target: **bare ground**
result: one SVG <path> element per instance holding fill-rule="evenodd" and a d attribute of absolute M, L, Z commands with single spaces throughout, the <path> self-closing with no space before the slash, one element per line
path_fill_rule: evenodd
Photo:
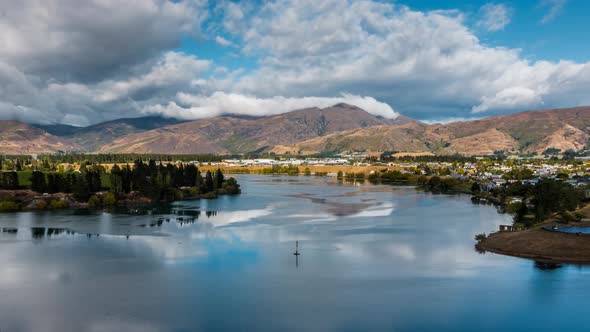
<path fill-rule="evenodd" d="M 581 234 L 583 235 L 561 233 L 545 230 L 541 227 L 517 232 L 503 232 L 493 233 L 484 240 L 476 245 L 477 249 L 507 255 L 528 258 L 545 261 L 580 263 L 590 263 L 590 234 Z M 552 223 L 545 223 L 544 226 L 552 225 Z M 575 225 L 578 226 L 586 226 L 584 225 Z"/>

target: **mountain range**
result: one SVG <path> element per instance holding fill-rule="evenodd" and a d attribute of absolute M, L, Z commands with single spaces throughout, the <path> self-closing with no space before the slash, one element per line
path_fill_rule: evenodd
<path fill-rule="evenodd" d="M 190 121 L 183 121 L 155 116 L 115 120 L 86 127 L 76 127 L 64 125 L 31 125 L 15 121 L 0 121 L 0 154 L 37 154 L 63 152 L 134 153 L 168 153 L 172 154 L 213 153 L 222 154 L 256 152 L 274 152 L 278 154 L 298 154 L 337 153 L 354 151 L 367 152 L 399 151 L 404 152 L 431 152 L 437 154 L 488 155 L 500 151 L 507 153 L 540 153 L 550 148 L 579 151 L 588 147 L 590 136 L 590 107 L 583 107 L 534 111 L 445 124 L 426 124 L 404 116 L 391 119 L 375 116 L 357 107 L 345 104 L 339 104 L 326 108 L 307 108 L 276 115 L 257 117 L 233 115 Z"/>

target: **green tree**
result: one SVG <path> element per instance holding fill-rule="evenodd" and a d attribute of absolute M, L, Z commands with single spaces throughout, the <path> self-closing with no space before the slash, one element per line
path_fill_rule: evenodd
<path fill-rule="evenodd" d="M 215 173 L 214 184 L 216 189 L 217 188 L 222 188 L 224 180 L 224 175 L 222 172 L 220 168 L 218 168 Z"/>
<path fill-rule="evenodd" d="M 44 173 L 40 171 L 36 170 L 32 172 L 31 177 L 31 189 L 36 192 L 40 193 L 44 193 L 47 189 L 46 178 Z"/>
<path fill-rule="evenodd" d="M 206 174 L 204 184 L 204 190 L 201 191 L 204 193 L 208 193 L 213 191 L 214 189 L 214 184 L 213 177 L 211 171 L 207 171 Z"/>

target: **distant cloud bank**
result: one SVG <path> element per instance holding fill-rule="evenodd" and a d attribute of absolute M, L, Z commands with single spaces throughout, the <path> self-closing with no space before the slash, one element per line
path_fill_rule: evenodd
<path fill-rule="evenodd" d="M 198 119 L 229 114 L 240 114 L 253 116 L 274 115 L 294 110 L 314 107 L 325 108 L 341 103 L 345 103 L 361 108 L 374 115 L 394 119 L 399 115 L 388 105 L 371 98 L 345 94 L 339 97 L 330 98 L 324 97 L 313 97 L 291 98 L 283 97 L 259 98 L 255 96 L 231 93 L 216 92 L 209 96 L 201 96 L 182 93 L 178 94 L 177 101 L 172 101 L 165 105 L 159 105 L 147 106 L 143 111 L 149 114 L 158 114 L 170 117 L 186 119 Z M 184 107 L 178 105 L 186 105 Z"/>

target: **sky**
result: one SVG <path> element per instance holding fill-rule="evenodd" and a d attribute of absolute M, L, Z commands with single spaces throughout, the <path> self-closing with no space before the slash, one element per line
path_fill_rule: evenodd
<path fill-rule="evenodd" d="M 326 107 L 342 102 L 360 107 L 375 115 L 393 118 L 401 114 L 428 122 L 463 120 L 530 110 L 590 105 L 590 20 L 590 0 L 469 1 L 449 0 L 364 1 L 342 0 L 247 1 L 167 0 L 22 0 L 0 1 L 0 119 L 15 119 L 31 123 L 58 123 L 83 126 L 118 118 L 157 115 L 187 119 L 199 119 L 231 113 L 253 115 L 275 114 L 308 107 Z"/>

